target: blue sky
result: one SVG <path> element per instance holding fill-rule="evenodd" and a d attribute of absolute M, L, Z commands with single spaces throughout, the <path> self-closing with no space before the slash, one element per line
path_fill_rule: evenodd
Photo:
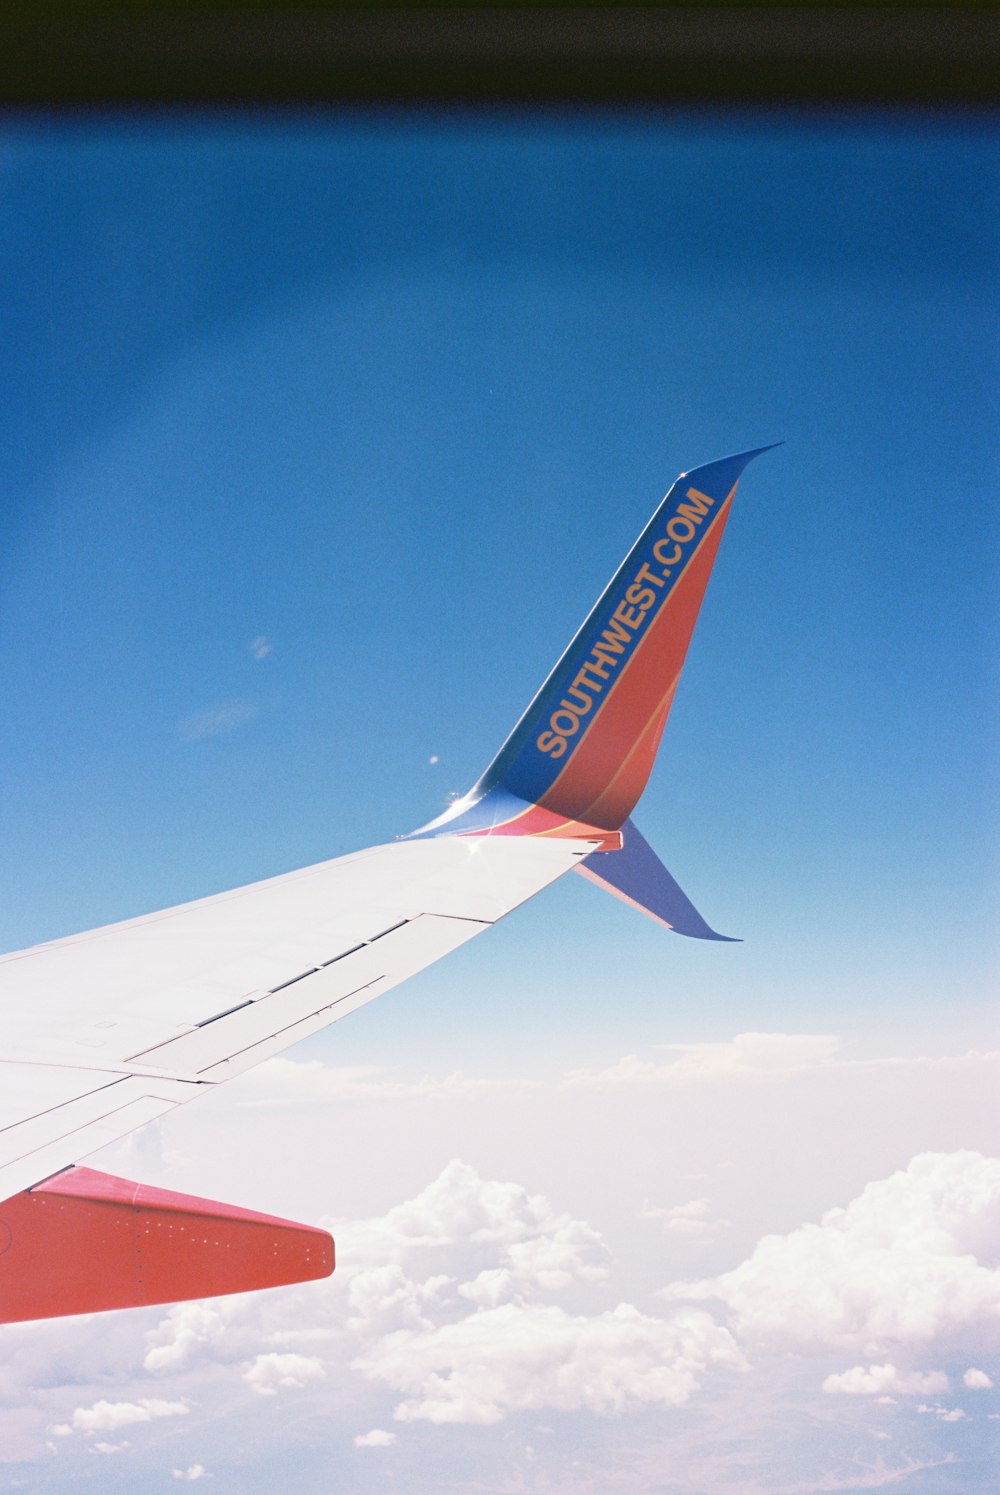
<path fill-rule="evenodd" d="M 477 778 L 678 470 L 779 439 L 743 481 L 639 825 L 712 924 L 747 943 L 708 947 L 673 937 L 573 878 L 470 947 L 302 1050 L 304 1062 L 527 1078 L 609 1063 L 658 1043 L 723 1044 L 739 1031 L 840 1035 L 847 1054 L 902 1059 L 992 1047 L 996 978 L 996 669 L 995 140 L 974 119 L 717 115 L 454 115 L 7 121 L 0 160 L 5 195 L 2 486 L 7 520 L 0 574 L 5 884 L 0 941 L 8 949 L 221 889 L 385 839 L 423 823 Z M 800 1204 L 820 1212 L 909 1156 L 900 1146 L 836 1191 Z M 411 1198 L 436 1171 L 428 1164 L 397 1183 Z M 358 1216 L 392 1206 L 393 1195 L 357 1199 Z M 760 1229 L 795 1226 L 792 1203 Z M 946 1146 L 983 1145 L 958 1127 Z"/>

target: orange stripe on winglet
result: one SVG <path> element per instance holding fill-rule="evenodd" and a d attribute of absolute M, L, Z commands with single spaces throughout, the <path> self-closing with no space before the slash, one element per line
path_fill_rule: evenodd
<path fill-rule="evenodd" d="M 672 700 L 672 689 L 663 697 L 664 683 L 678 680 L 736 489 L 735 484 L 674 588 L 601 705 L 559 777 L 540 800 L 540 805 L 573 819 L 618 827 L 627 818 L 646 784 Z M 662 720 L 658 720 L 660 706 L 666 705 Z M 650 701 L 657 701 L 651 716 Z"/>
<path fill-rule="evenodd" d="M 596 842 L 595 850 L 620 850 L 624 841 L 619 830 L 610 830 L 564 816 L 538 805 L 529 805 L 517 815 L 486 828 L 458 833 L 467 838 L 495 836 L 532 836 L 587 840 Z"/>
<path fill-rule="evenodd" d="M 630 814 L 649 779 L 680 677 L 676 677 L 663 700 L 658 704 L 646 726 L 640 734 L 630 752 L 611 782 L 594 803 L 588 807 L 586 819 L 595 824 L 621 824 Z"/>

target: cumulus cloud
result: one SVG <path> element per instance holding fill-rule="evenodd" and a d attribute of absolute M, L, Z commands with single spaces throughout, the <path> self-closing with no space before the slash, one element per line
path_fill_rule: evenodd
<path fill-rule="evenodd" d="M 402 1394 L 394 1415 L 401 1421 L 496 1423 L 513 1411 L 548 1408 L 588 1410 L 604 1414 L 683 1404 L 713 1371 L 744 1369 L 745 1360 L 731 1333 L 701 1310 L 679 1310 L 665 1317 L 651 1317 L 626 1304 L 611 1311 L 575 1314 L 547 1300 L 562 1291 L 590 1292 L 606 1279 L 608 1251 L 597 1230 L 519 1185 L 487 1178 L 455 1159 L 424 1190 L 378 1217 L 345 1223 L 337 1230 L 342 1261 L 351 1263 L 326 1290 L 312 1295 L 312 1329 L 325 1320 L 337 1333 L 353 1336 L 356 1364 L 366 1377 Z M 231 1356 L 233 1343 L 245 1342 L 247 1329 L 239 1314 L 254 1316 L 259 1343 L 271 1298 L 230 1308 L 237 1300 L 175 1307 L 154 1333 L 146 1364 L 159 1369 L 185 1363 L 201 1348 Z M 290 1350 L 261 1350 L 242 1368 L 246 1384 L 258 1395 L 319 1383 L 325 1372 L 318 1357 Z"/>
<path fill-rule="evenodd" d="M 612 1415 L 654 1406 L 673 1407 L 685 1404 L 710 1370 L 743 1370 L 747 1363 L 729 1332 L 701 1311 L 687 1311 L 665 1320 L 647 1317 L 627 1303 L 594 1317 L 574 1316 L 551 1304 L 507 1304 L 473 1313 L 460 1321 L 422 1331 L 405 1330 L 383 1337 L 354 1362 L 369 1378 L 381 1380 L 406 1396 L 393 1413 L 402 1422 L 496 1424 L 512 1411 L 551 1409 Z"/>
<path fill-rule="evenodd" d="M 182 718 L 177 725 L 177 732 L 183 742 L 192 743 L 226 733 L 246 723 L 257 715 L 259 708 L 253 703 L 243 700 L 234 699 L 204 707 Z"/>
<path fill-rule="evenodd" d="M 295 1353 L 272 1353 L 260 1353 L 244 1370 L 243 1379 L 257 1395 L 270 1396 L 276 1395 L 279 1389 L 300 1389 L 310 1383 L 324 1379 L 326 1373 L 322 1362 L 316 1356 L 305 1356 Z"/>
<path fill-rule="evenodd" d="M 479 1306 L 494 1307 L 503 1302 L 536 1300 L 549 1293 L 595 1285 L 605 1280 L 609 1253 L 600 1235 L 588 1224 L 554 1208 L 547 1199 L 510 1182 L 485 1179 L 467 1164 L 454 1159 L 424 1190 L 378 1217 L 330 1222 L 338 1241 L 339 1270 L 328 1285 L 285 1290 L 281 1293 L 173 1305 L 148 1336 L 144 1368 L 157 1373 L 181 1372 L 200 1360 L 252 1361 L 251 1385 L 262 1395 L 274 1389 L 273 1373 L 283 1351 L 300 1355 L 310 1341 L 348 1336 L 363 1341 L 404 1328 L 421 1329 Z"/>
<path fill-rule="evenodd" d="M 51 1430 L 61 1436 L 65 1436 L 72 1430 L 90 1435 L 100 1432 L 112 1432 L 130 1425 L 149 1422 L 162 1418 L 186 1414 L 191 1410 L 185 1401 L 171 1401 L 155 1398 L 141 1398 L 135 1402 L 110 1402 L 102 1399 L 89 1407 L 76 1408 L 67 1424 L 61 1424 Z"/>
<path fill-rule="evenodd" d="M 367 1379 L 395 1392 L 395 1418 L 401 1422 L 494 1424 L 519 1411 L 567 1410 L 603 1415 L 683 1405 L 712 1376 L 746 1369 L 748 1351 L 851 1349 L 872 1357 L 826 1378 L 825 1392 L 839 1395 L 938 1398 L 949 1391 L 945 1372 L 910 1364 L 906 1348 L 1000 1315 L 998 1276 L 984 1263 L 1000 1200 L 1000 1165 L 973 1153 L 918 1156 L 906 1170 L 870 1185 L 850 1204 L 783 1236 L 764 1237 L 744 1263 L 720 1277 L 665 1289 L 672 1311 L 656 1316 L 631 1305 L 583 1307 L 607 1278 L 608 1251 L 597 1230 L 516 1183 L 487 1178 L 457 1158 L 416 1195 L 374 1218 L 334 1222 L 342 1266 L 330 1285 L 310 1288 L 308 1325 L 298 1340 L 288 1326 L 303 1312 L 300 1299 L 264 1296 L 176 1306 L 151 1336 L 146 1361 L 150 1369 L 177 1369 L 201 1353 L 239 1362 L 248 1388 L 265 1397 L 287 1388 L 319 1388 L 326 1373 L 306 1335 L 336 1340 L 338 1363 L 352 1363 Z M 697 1238 L 722 1228 L 705 1199 L 643 1211 L 669 1230 Z M 719 1299 L 726 1319 L 715 1309 L 681 1300 Z M 559 1304 L 552 1297 L 566 1291 L 575 1296 Z"/>
<path fill-rule="evenodd" d="M 455 1158 L 421 1193 L 375 1219 L 347 1224 L 339 1231 L 343 1256 L 375 1265 L 398 1263 L 418 1251 L 460 1246 L 460 1265 L 466 1268 L 480 1260 L 482 1267 L 457 1288 L 461 1295 L 474 1301 L 492 1300 L 498 1291 L 523 1298 L 564 1288 L 574 1282 L 599 1282 L 605 1277 L 608 1252 L 600 1235 L 588 1224 L 553 1209 L 548 1200 L 514 1183 L 484 1180 L 474 1168 Z M 393 1291 L 402 1291 L 401 1279 L 396 1278 Z"/>
<path fill-rule="evenodd" d="M 391 1446 L 397 1441 L 397 1435 L 393 1432 L 376 1427 L 367 1433 L 356 1435 L 353 1441 L 355 1446 L 361 1448 L 379 1448 Z"/>
<path fill-rule="evenodd" d="M 402 1420 L 491 1422 L 521 1407 L 579 1407 L 609 1412 L 684 1402 L 713 1368 L 742 1368 L 744 1361 L 729 1332 L 698 1310 L 652 1319 L 627 1306 L 595 1315 L 571 1314 L 545 1300 L 567 1289 L 588 1293 L 605 1280 L 609 1253 L 597 1230 L 515 1183 L 484 1178 L 468 1164 L 454 1159 L 426 1188 L 379 1216 L 336 1225 L 342 1267 L 328 1288 L 312 1292 L 310 1327 L 343 1336 L 344 1361 L 353 1353 L 365 1376 L 403 1394 L 395 1415 Z M 324 1378 L 323 1362 L 281 1332 L 289 1315 L 268 1317 L 272 1297 L 176 1305 L 150 1336 L 146 1367 L 161 1370 L 187 1366 L 199 1354 L 230 1359 L 254 1332 L 257 1346 L 283 1340 L 289 1349 L 261 1348 L 243 1367 L 244 1381 L 259 1396 L 316 1385 Z M 384 1446 L 373 1440 L 358 1447 Z"/>
<path fill-rule="evenodd" d="M 982 1370 L 970 1367 L 963 1375 L 963 1382 L 966 1387 L 972 1389 L 991 1389 L 994 1383 L 990 1376 Z"/>
<path fill-rule="evenodd" d="M 470 1305 L 491 1309 L 508 1302 L 525 1303 L 576 1286 L 601 1283 L 606 1276 L 609 1253 L 600 1235 L 590 1225 L 552 1207 L 548 1200 L 512 1183 L 483 1179 L 473 1167 L 454 1159 L 423 1191 L 377 1218 L 335 1226 L 342 1258 L 358 1265 L 340 1278 L 348 1283 L 348 1327 L 362 1339 L 403 1329 L 430 1329 L 443 1318 L 467 1312 Z M 448 1270 L 427 1270 L 438 1265 Z"/>
<path fill-rule="evenodd" d="M 972 1152 L 918 1155 L 906 1169 L 868 1185 L 847 1207 L 829 1210 L 818 1223 L 806 1224 L 786 1235 L 766 1235 L 740 1267 L 713 1279 L 675 1284 L 663 1291 L 668 1300 L 718 1299 L 727 1306 L 740 1337 L 791 1349 L 852 1348 L 878 1355 L 889 1344 L 915 1345 L 972 1329 L 995 1337 L 1000 1329 L 1000 1271 L 981 1262 L 976 1253 L 993 1249 L 1000 1238 L 1000 1161 Z"/>
<path fill-rule="evenodd" d="M 173 1468 L 171 1472 L 174 1479 L 179 1481 L 190 1482 L 212 1477 L 201 1463 L 195 1463 L 185 1469 Z"/>
<path fill-rule="evenodd" d="M 706 1237 L 731 1227 L 731 1220 L 713 1217 L 709 1199 L 699 1199 L 671 1207 L 653 1207 L 645 1201 L 641 1211 L 641 1219 L 659 1222 L 667 1232 L 698 1237 Z"/>
<path fill-rule="evenodd" d="M 966 1413 L 962 1408 L 947 1408 L 939 1404 L 920 1404 L 917 1409 L 918 1413 L 923 1414 L 933 1415 L 943 1422 L 952 1423 L 965 1419 Z"/>
<path fill-rule="evenodd" d="M 739 1078 L 755 1079 L 783 1077 L 801 1070 L 830 1064 L 840 1047 L 840 1039 L 831 1035 L 768 1033 L 751 1032 L 737 1035 L 729 1041 L 668 1045 L 661 1046 L 676 1056 L 664 1062 L 642 1059 L 634 1055 L 626 1056 L 604 1070 L 576 1070 L 566 1076 L 568 1085 L 640 1085 L 685 1084 Z"/>
<path fill-rule="evenodd" d="M 297 1286 L 172 1305 L 153 1330 L 146 1331 L 145 1370 L 163 1376 L 192 1372 L 199 1366 L 225 1364 L 243 1370 L 259 1354 L 269 1350 L 313 1351 L 316 1344 L 329 1344 L 342 1330 L 344 1291 L 348 1274 L 339 1272 L 327 1284 L 308 1283 Z"/>
<path fill-rule="evenodd" d="M 454 1283 L 454 1279 L 446 1274 L 436 1274 L 421 1282 L 408 1278 L 399 1262 L 391 1262 L 358 1272 L 350 1280 L 348 1298 L 351 1314 L 349 1323 L 352 1328 L 369 1333 L 382 1329 L 410 1325 L 421 1328 L 429 1323 L 424 1311 L 440 1302 L 444 1290 Z"/>
<path fill-rule="evenodd" d="M 926 1371 L 900 1372 L 893 1364 L 886 1363 L 855 1367 L 844 1372 L 830 1375 L 823 1381 L 822 1390 L 827 1393 L 857 1395 L 881 1395 L 880 1400 L 890 1400 L 889 1393 L 908 1395 L 930 1395 L 946 1393 L 949 1389 L 949 1378 L 945 1373 L 938 1371 Z"/>
<path fill-rule="evenodd" d="M 165 1372 L 178 1370 L 188 1364 L 197 1350 L 205 1346 L 218 1345 L 224 1335 L 226 1308 L 220 1305 L 199 1301 L 178 1303 L 171 1308 L 166 1319 L 148 1336 L 151 1345 L 143 1360 L 144 1368 L 152 1372 Z"/>

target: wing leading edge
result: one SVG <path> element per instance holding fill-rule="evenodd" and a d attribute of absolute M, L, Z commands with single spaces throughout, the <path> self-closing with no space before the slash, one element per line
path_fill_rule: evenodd
<path fill-rule="evenodd" d="M 627 819 L 649 775 L 739 476 L 756 451 L 693 470 L 678 479 L 493 763 L 466 797 L 412 837 L 202 900 L 0 957 L 0 1202 L 0 1322 L 232 1291 L 325 1275 L 333 1269 L 333 1242 L 324 1233 L 226 1206 L 150 1190 L 76 1166 L 93 1152 L 344 1016 L 465 943 L 569 870 L 578 870 L 679 932 L 717 939 Z M 110 1265 L 93 1281 L 82 1265 L 71 1293 L 53 1295 L 45 1290 L 46 1256 L 65 1232 Z M 129 1266 L 151 1223 L 170 1246 L 152 1277 Z M 207 1224 L 218 1249 L 192 1255 L 184 1249 L 186 1211 Z M 236 1263 L 228 1277 L 217 1264 Z"/>

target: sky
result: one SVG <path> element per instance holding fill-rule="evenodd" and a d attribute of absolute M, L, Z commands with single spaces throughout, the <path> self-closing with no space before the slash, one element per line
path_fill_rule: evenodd
<path fill-rule="evenodd" d="M 635 819 L 709 922 L 744 944 L 685 941 L 572 877 L 418 978 L 196 1106 L 88 1160 L 96 1168 L 332 1227 L 340 1264 L 331 1282 L 232 1299 L 0 1329 L 0 1489 L 163 1489 L 357 1491 L 734 1495 L 898 1487 L 924 1495 L 992 1490 L 1000 1398 L 1000 1160 L 997 907 L 996 141 L 975 116 L 712 113 L 25 116 L 3 122 L 0 666 L 3 866 L 0 948 L 11 950 L 383 842 L 426 822 L 477 780 L 678 471 L 778 440 L 741 483 L 657 765 Z"/>

